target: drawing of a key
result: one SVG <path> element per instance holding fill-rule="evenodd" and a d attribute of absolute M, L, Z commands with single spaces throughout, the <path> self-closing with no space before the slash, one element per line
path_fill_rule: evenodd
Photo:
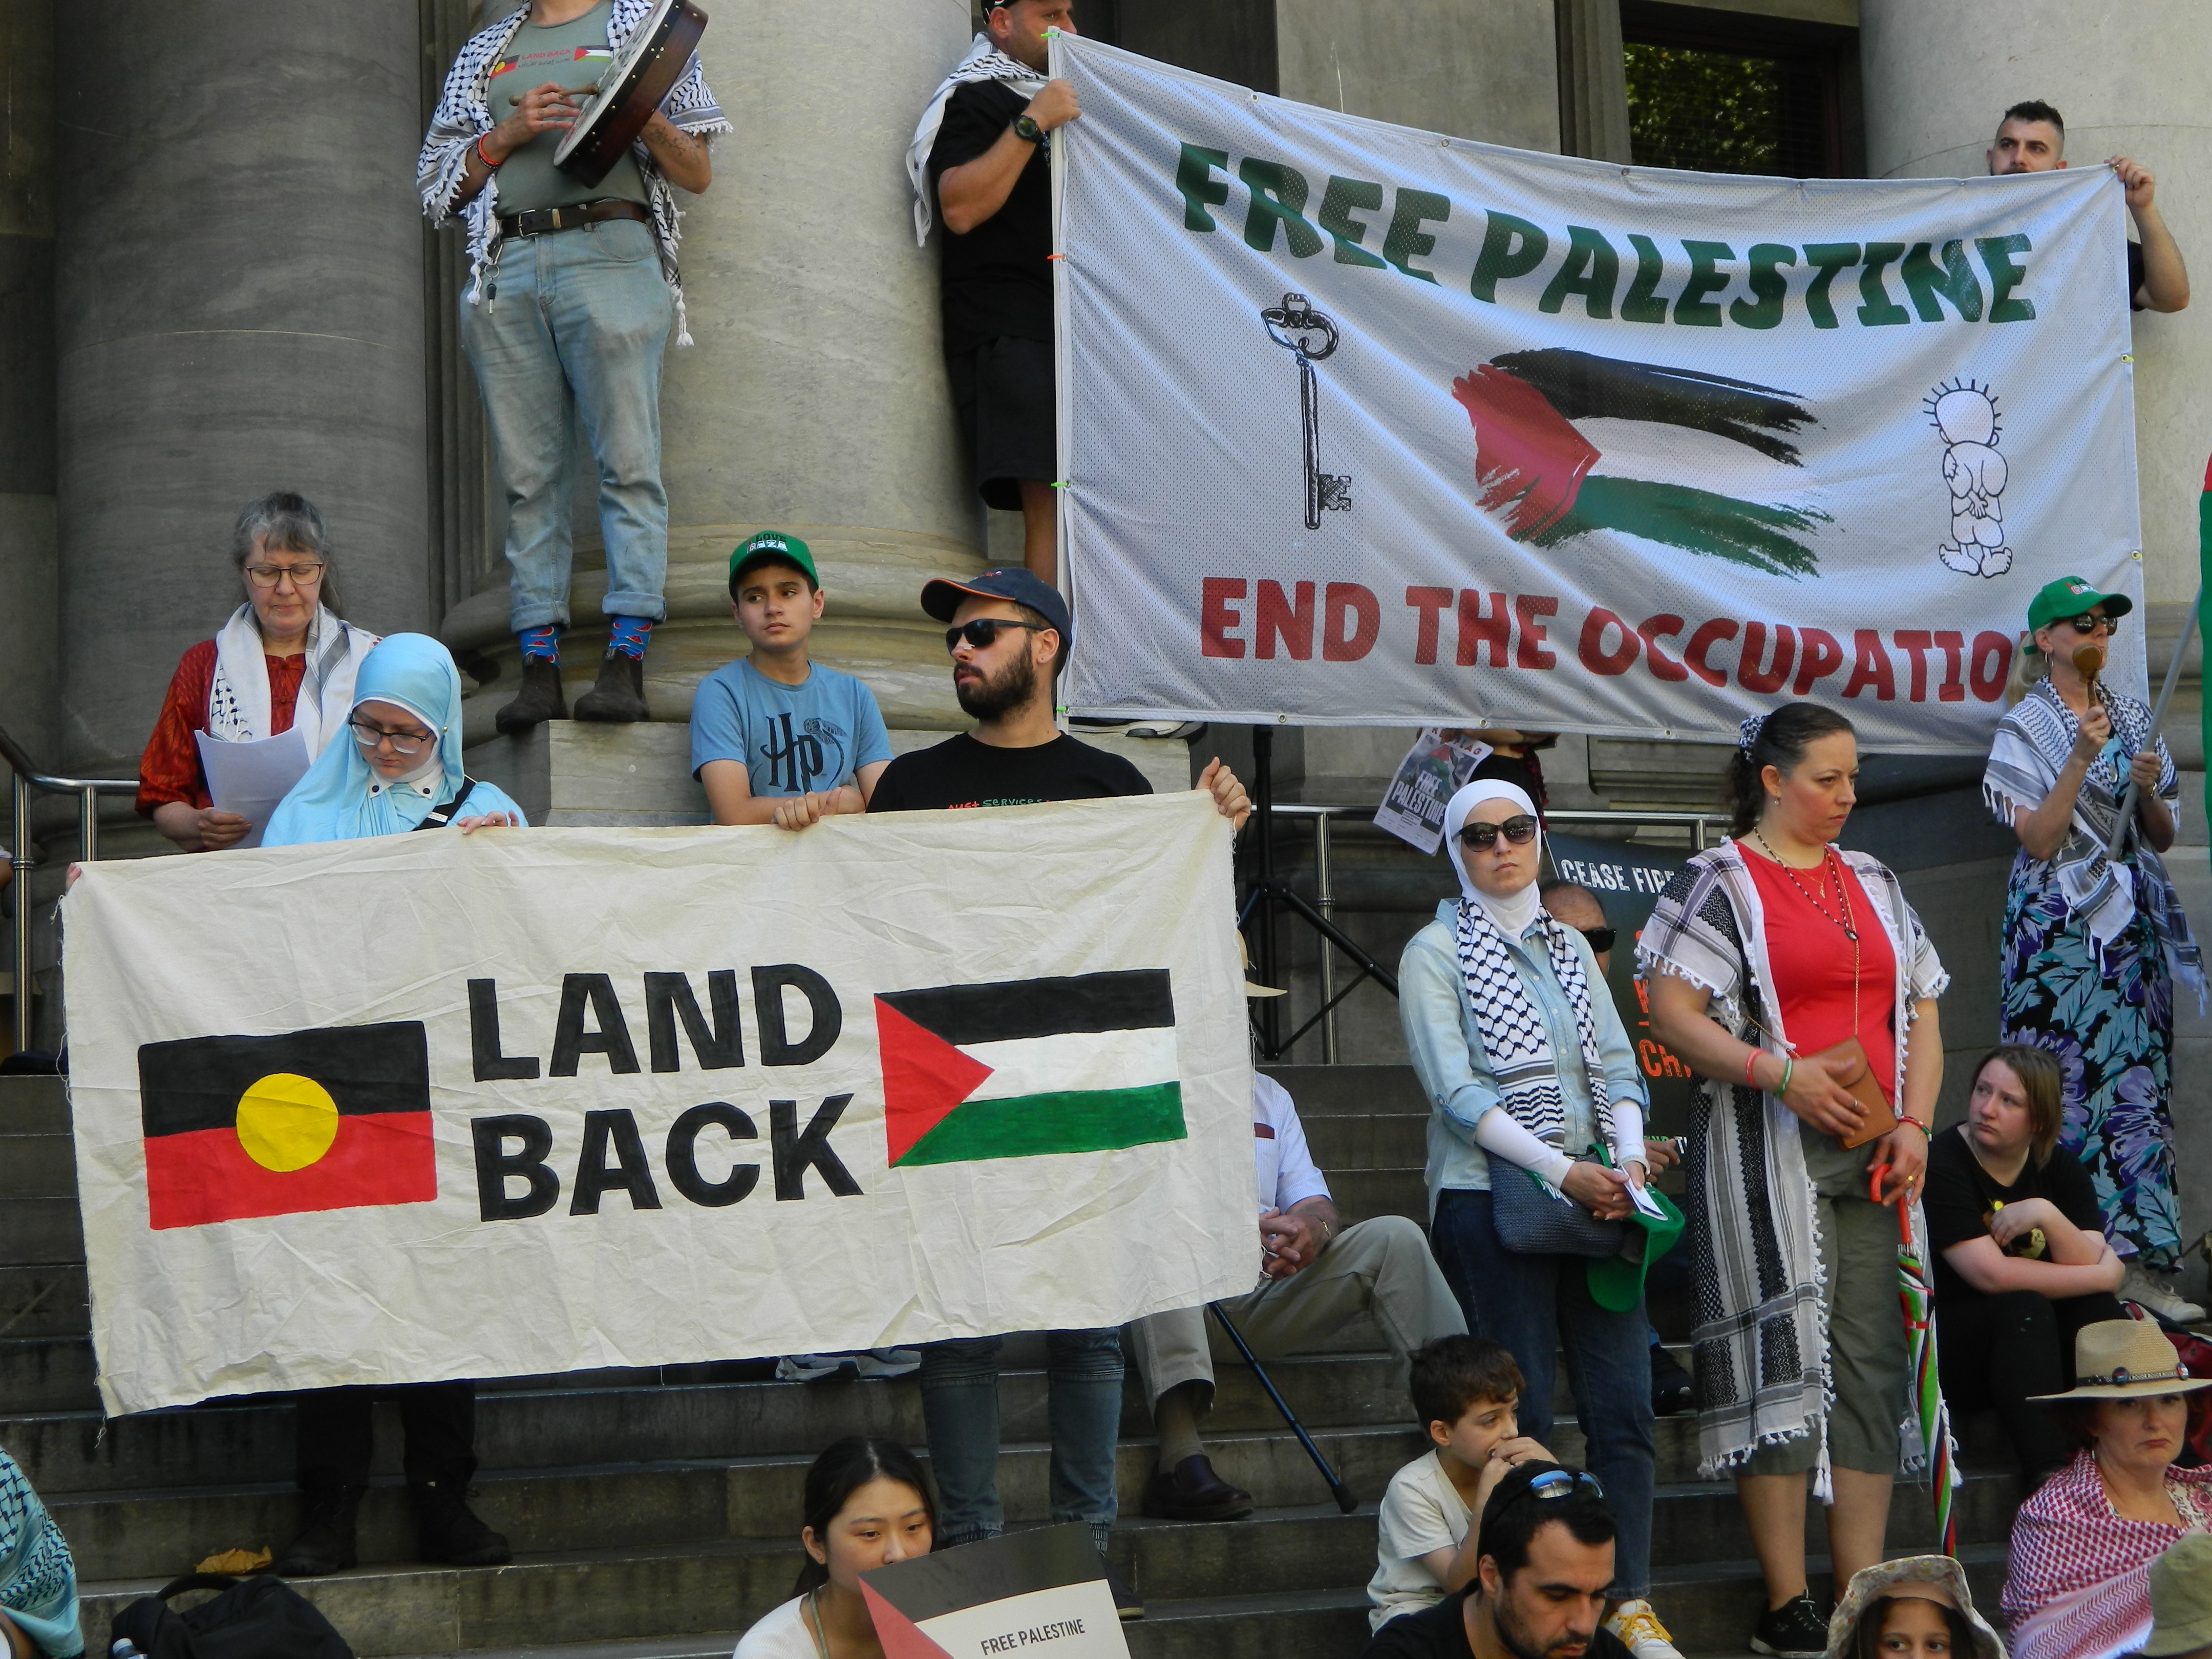
<path fill-rule="evenodd" d="M 1321 471 L 1317 380 L 1312 365 L 1332 356 L 1340 342 L 1334 321 L 1314 308 L 1304 294 L 1285 293 L 1280 305 L 1264 308 L 1260 314 L 1272 339 L 1296 355 L 1300 381 L 1304 455 L 1304 523 L 1308 529 L 1318 529 L 1322 512 L 1351 509 L 1351 477 Z"/>

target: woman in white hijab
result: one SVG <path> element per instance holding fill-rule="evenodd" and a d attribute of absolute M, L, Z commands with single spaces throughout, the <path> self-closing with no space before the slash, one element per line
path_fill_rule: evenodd
<path fill-rule="evenodd" d="M 1413 1062 L 1431 1103 L 1426 1168 L 1433 1249 L 1474 1332 L 1506 1346 L 1522 1373 L 1519 1433 L 1548 1444 L 1556 1353 L 1564 1344 L 1590 1468 L 1603 1485 L 1620 1528 L 1609 1628 L 1641 1659 L 1680 1659 L 1648 1601 L 1654 1472 L 1648 1328 L 1641 1300 L 1624 1313 L 1601 1307 L 1587 1286 L 1590 1255 L 1557 1249 L 1558 1222 L 1624 1219 L 1643 1181 L 1644 1089 L 1629 1040 L 1584 938 L 1542 911 L 1537 887 L 1542 843 L 1535 805 L 1522 789 L 1495 779 L 1477 779 L 1458 791 L 1446 807 L 1444 837 L 1463 891 L 1407 945 L 1400 967 L 1400 1010 Z"/>

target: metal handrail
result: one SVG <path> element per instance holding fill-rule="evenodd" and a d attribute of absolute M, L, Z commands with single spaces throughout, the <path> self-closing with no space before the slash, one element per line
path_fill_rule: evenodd
<path fill-rule="evenodd" d="M 1690 830 L 1693 853 L 1708 849 L 1711 826 L 1726 827 L 1729 820 L 1725 813 L 1704 811 L 1558 809 L 1545 812 L 1547 823 L 1565 826 L 1683 828 Z M 1334 921 L 1334 904 L 1331 823 L 1337 818 L 1373 819 L 1374 809 L 1364 805 L 1343 804 L 1275 803 L 1272 811 L 1282 817 L 1310 818 L 1314 823 L 1316 907 L 1327 920 Z M 1325 938 L 1319 951 L 1320 1031 L 1323 1064 L 1335 1064 L 1337 1047 L 1335 978 L 1334 963 Z"/>
<path fill-rule="evenodd" d="M 12 771 L 10 864 L 14 875 L 15 900 L 13 909 L 14 981 L 11 1001 L 13 1048 L 20 1054 L 29 1048 L 32 1025 L 31 921 L 28 879 L 36 865 L 29 852 L 31 796 L 33 790 L 76 796 L 80 864 L 98 860 L 98 803 L 100 793 L 137 793 L 139 780 L 79 779 L 44 773 L 4 729 L 0 729 L 0 757 Z"/>

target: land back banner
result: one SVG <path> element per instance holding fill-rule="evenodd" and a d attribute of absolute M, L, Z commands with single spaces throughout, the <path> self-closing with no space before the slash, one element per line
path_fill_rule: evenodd
<path fill-rule="evenodd" d="M 1480 145 L 1269 97 L 1065 35 L 1053 47 L 1084 113 L 1055 137 L 1062 516 L 1079 637 L 1066 687 L 1076 709 L 1253 722 L 1512 727 L 1726 740 L 1746 714 L 1807 696 L 1846 708 L 1871 749 L 1978 753 L 2001 714 L 2030 596 L 2064 574 L 2141 599 L 2123 188 L 2107 167 L 1993 179 L 1850 181 L 1720 177 L 1620 166 Z M 2114 684 L 2142 693 L 2142 634 L 2118 639 Z"/>
<path fill-rule="evenodd" d="M 1133 799 L 830 820 L 805 831 L 542 830 L 422 836 L 88 866 L 64 902 L 74 1130 L 101 1392 L 115 1413 L 254 1391 L 530 1374 L 874 1347 L 1021 1329 L 1103 1326 L 1249 1288 L 1252 1276 L 1250 1073 L 1226 823 L 1200 793 Z"/>

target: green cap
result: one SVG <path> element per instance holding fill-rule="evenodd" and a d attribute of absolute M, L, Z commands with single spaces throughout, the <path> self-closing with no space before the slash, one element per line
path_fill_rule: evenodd
<path fill-rule="evenodd" d="M 800 570 L 817 590 L 821 585 L 813 559 L 806 543 L 793 536 L 773 531 L 759 532 L 734 550 L 730 558 L 729 586 L 734 599 L 741 576 L 757 565 L 773 562 L 790 565 Z"/>
<path fill-rule="evenodd" d="M 1644 1279 L 1650 1265 L 1674 1245 L 1685 1226 L 1684 1216 L 1673 1202 L 1654 1186 L 1648 1185 L 1643 1189 L 1662 1212 L 1662 1218 L 1653 1218 L 1632 1205 L 1628 1216 L 1628 1249 L 1620 1255 L 1588 1261 L 1587 1281 L 1591 1298 L 1608 1311 L 1626 1312 L 1635 1308 L 1643 1295 Z"/>
<path fill-rule="evenodd" d="M 2155 1659 L 2184 1654 L 2212 1644 L 2212 1535 L 2191 1533 L 2175 1541 L 2149 1569 L 2149 1595 L 2154 1626 L 2141 1652 Z"/>
<path fill-rule="evenodd" d="M 2132 611 L 2133 602 L 2124 594 L 2100 592 L 2081 577 L 2063 576 L 2045 585 L 2032 601 L 2027 613 L 2029 633 L 2033 633 L 2059 619 L 2084 614 L 2095 605 L 2102 605 L 2107 616 L 2117 619 Z"/>

